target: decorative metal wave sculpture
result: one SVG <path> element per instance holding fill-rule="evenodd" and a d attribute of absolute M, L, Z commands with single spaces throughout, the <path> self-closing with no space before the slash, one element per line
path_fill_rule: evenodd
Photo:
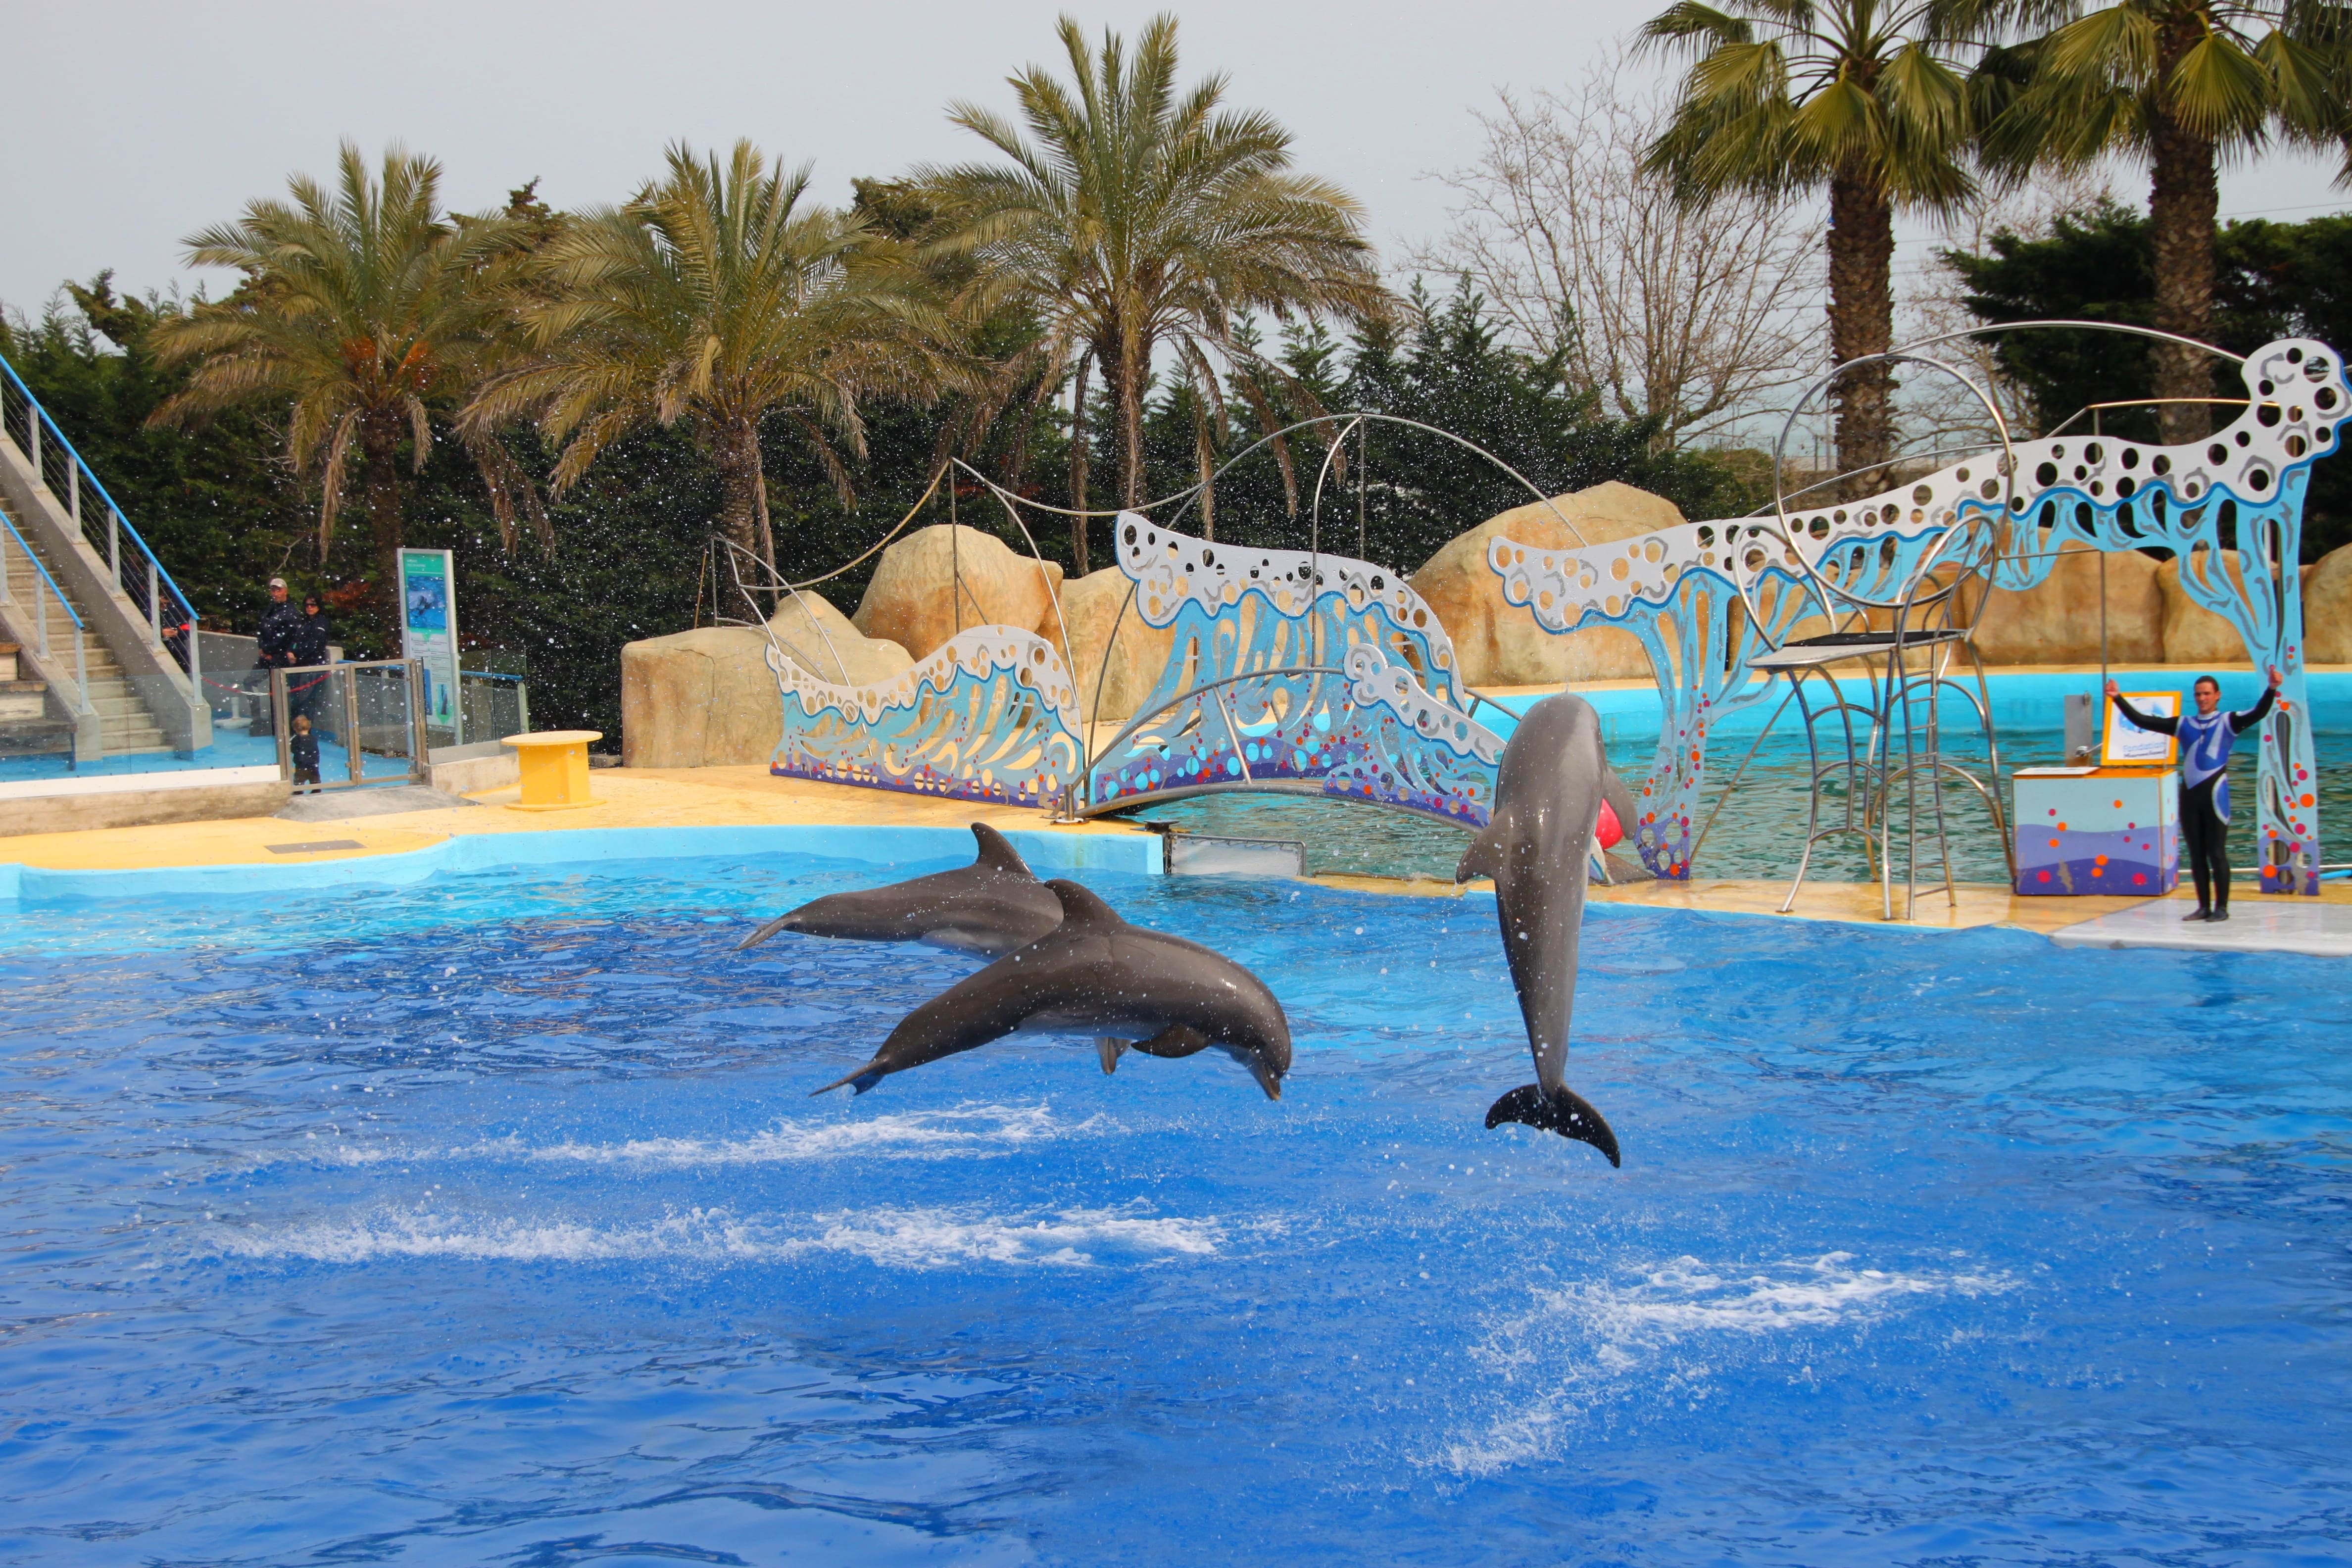
<path fill-rule="evenodd" d="M 1501 740 L 1468 716 L 1450 639 L 1427 603 L 1386 568 L 1324 552 L 1240 549 L 1172 532 L 1133 512 L 1117 519 L 1118 564 L 1134 584 L 1129 608 L 1151 627 L 1175 629 L 1171 658 L 1132 722 L 1096 758 L 1087 776 L 1090 814 L 1223 789 L 1274 789 L 1361 799 L 1480 826 L 1487 820 Z"/>
<path fill-rule="evenodd" d="M 1787 520 L 1752 518 L 1685 524 L 1616 543 L 1551 552 L 1496 539 L 1488 565 L 1503 578 L 1505 596 L 1554 634 L 1609 624 L 1632 629 L 1649 648 L 1669 712 L 1636 843 L 1658 875 L 1687 875 L 1687 821 L 1696 799 L 1709 721 L 1765 695 L 1768 683 L 1751 683 L 1748 658 L 1838 596 L 1892 601 L 1938 562 L 1986 551 L 1993 587 L 2024 590 L 2047 579 L 2065 542 L 2114 551 L 2161 548 L 2175 552 L 2185 593 L 2235 626 L 2258 670 L 2276 665 L 2285 683 L 2260 740 L 2257 795 L 2264 890 L 2317 893 L 2320 858 L 2315 773 L 2305 681 L 2299 562 L 2302 505 L 2311 462 L 2336 450 L 2352 388 L 2334 349 L 2309 340 L 2281 340 L 2244 361 L 2247 408 L 2208 440 L 2173 447 L 2090 435 L 2023 441 L 1856 502 L 1793 511 Z M 1707 655 L 1731 639 L 1724 620 L 1741 587 L 1770 614 L 1769 626 L 1748 618 L 1721 663 Z M 1669 634 L 1680 640 L 1679 658 L 1662 658 Z"/>
<path fill-rule="evenodd" d="M 1075 727 L 1077 694 L 1065 662 L 1050 643 L 1024 628 L 992 624 L 966 630 L 891 680 L 862 687 L 828 682 L 794 664 L 772 640 L 765 658 L 779 682 L 783 730 L 770 771 L 778 775 L 979 801 L 1051 806 L 1083 772 L 1083 745 Z"/>
<path fill-rule="evenodd" d="M 1657 674 L 1664 712 L 1652 773 L 1639 789 L 1641 820 L 1625 827 L 1644 865 L 1661 879 L 1686 879 L 1690 874 L 1695 816 L 1704 781 L 1708 735 L 1719 721 L 1767 697 L 1769 682 L 1751 684 L 1749 659 L 1785 638 L 1811 606 L 1794 580 L 1774 584 L 1758 597 L 1768 612 L 1760 617 L 1744 614 L 1738 589 L 1719 565 L 1725 523 L 1685 524 L 1626 541 L 1565 551 L 1548 551 L 1499 538 L 1490 542 L 1488 563 L 1503 579 L 1506 602 L 1526 607 L 1544 629 L 1560 635 L 1592 624 L 1622 626 L 1642 642 Z"/>

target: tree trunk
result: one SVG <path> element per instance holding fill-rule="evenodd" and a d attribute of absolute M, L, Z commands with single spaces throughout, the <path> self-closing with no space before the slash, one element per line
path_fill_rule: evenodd
<path fill-rule="evenodd" d="M 1132 345 L 1117 342 L 1114 327 L 1114 347 L 1099 352 L 1107 381 L 1115 393 L 1119 426 L 1120 505 L 1129 508 L 1139 508 L 1144 500 L 1145 465 L 1143 440 L 1143 409 L 1146 380 L 1149 376 L 1151 346 L 1148 339 Z"/>
<path fill-rule="evenodd" d="M 364 494 L 377 581 L 372 584 L 370 618 L 377 623 L 380 658 L 399 658 L 401 647 L 400 552 L 403 542 L 398 445 L 406 422 L 394 414 L 364 417 L 360 433 L 365 469 Z"/>
<path fill-rule="evenodd" d="M 1196 462 L 1201 487 L 1200 506 L 1202 539 L 1213 542 L 1215 522 L 1213 485 L 1214 470 L 1213 453 L 1209 425 L 1202 410 L 1196 409 L 1195 430 Z"/>
<path fill-rule="evenodd" d="M 1830 182 L 1831 224 L 1829 234 L 1831 357 L 1837 365 L 1885 351 L 1891 346 L 1893 318 L 1891 268 L 1894 247 L 1892 205 L 1882 186 L 1866 177 L 1841 173 Z M 1889 482 L 1882 470 L 1893 445 L 1891 367 L 1882 362 L 1843 375 L 1835 386 L 1837 465 L 1853 477 L 1843 489 L 1848 500 L 1874 492 Z"/>
<path fill-rule="evenodd" d="M 1087 509 L 1088 459 L 1086 401 L 1091 356 L 1081 355 L 1074 380 L 1069 478 L 1070 504 L 1076 514 L 1072 521 L 1073 558 L 1076 574 L 1081 578 L 1088 574 L 1088 519 L 1084 515 Z"/>
<path fill-rule="evenodd" d="M 756 434 L 743 421 L 730 421 L 716 427 L 709 452 L 720 479 L 722 499 L 720 521 L 722 533 L 742 554 L 736 557 L 721 575 L 723 601 L 737 606 L 753 621 L 767 619 L 747 578 L 758 574 L 746 561 L 761 563 L 773 574 L 772 545 L 763 550 L 763 479 Z"/>
<path fill-rule="evenodd" d="M 2150 229 L 2153 242 L 2155 326 L 2161 331 L 2207 342 L 2211 339 L 2218 184 L 2214 144 L 2180 123 L 2160 86 L 2154 96 Z M 2160 400 L 2213 396 L 2213 356 L 2183 344 L 2153 344 L 2154 395 Z M 2210 406 L 2194 403 L 2165 402 L 2158 408 L 2160 437 L 2168 445 L 2199 441 L 2210 429 Z M 2168 23 L 2159 32 L 2157 79 L 2160 84 L 2200 36 L 2194 16 Z"/>

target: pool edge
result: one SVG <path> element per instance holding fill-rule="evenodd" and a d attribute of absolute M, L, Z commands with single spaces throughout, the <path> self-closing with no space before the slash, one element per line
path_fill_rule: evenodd
<path fill-rule="evenodd" d="M 249 862 L 174 867 L 58 869 L 0 861 L 0 900 L 94 899 L 173 895 L 208 897 L 249 892 L 296 892 L 352 886 L 413 886 L 438 877 L 520 868 L 802 853 L 886 865 L 971 854 L 969 828 L 917 825 L 758 824 L 563 829 L 455 835 L 416 848 L 344 858 L 280 864 Z M 1158 874 L 1164 869 L 1159 835 L 1063 834 L 1011 828 L 1005 835 L 1041 876 L 1089 870 Z"/>

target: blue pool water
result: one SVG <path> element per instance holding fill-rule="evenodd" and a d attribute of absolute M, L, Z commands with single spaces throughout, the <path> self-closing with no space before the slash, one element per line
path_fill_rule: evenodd
<path fill-rule="evenodd" d="M 806 1099 L 971 963 L 941 952 L 793 939 L 733 953 L 751 916 L 909 871 L 781 855 L 747 863 L 541 869 L 247 900 L 1 902 L 0 1561 L 45 1563 L 2312 1563 L 2352 1552 L 2352 1066 L 2345 1047 L 2352 970 L 2326 960 L 2063 951 L 2013 931 L 1927 935 L 1599 907 L 1589 912 L 1572 1081 L 1613 1120 L 1626 1167 L 1547 1134 L 1479 1126 L 1489 1100 L 1531 1076 L 1488 902 L 1378 899 L 1283 883 L 1088 878 L 1129 916 L 1223 948 L 1270 979 L 1297 1030 L 1298 1064 L 1278 1105 L 1221 1058 L 1129 1062 L 1106 1079 L 1081 1041 L 1014 1041 L 895 1078 L 864 1099 Z"/>

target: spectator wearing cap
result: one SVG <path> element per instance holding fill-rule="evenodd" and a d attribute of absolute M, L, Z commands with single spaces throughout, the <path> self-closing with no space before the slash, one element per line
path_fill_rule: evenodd
<path fill-rule="evenodd" d="M 257 663 L 266 681 L 269 670 L 292 667 L 296 662 L 295 643 L 301 614 L 289 601 L 287 582 L 281 577 L 272 577 L 268 584 L 268 603 L 264 611 L 257 635 Z M 261 732 L 275 734 L 275 721 L 265 708 L 266 716 Z"/>

